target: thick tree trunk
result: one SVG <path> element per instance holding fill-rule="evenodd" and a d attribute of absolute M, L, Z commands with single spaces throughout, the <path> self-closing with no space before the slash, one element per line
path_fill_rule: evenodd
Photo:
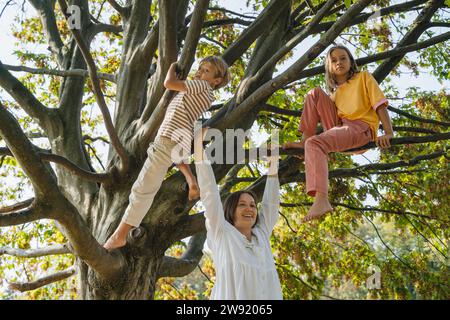
<path fill-rule="evenodd" d="M 181 174 L 175 174 L 166 180 L 150 210 L 140 227 L 132 230 L 127 239 L 127 245 L 115 253 L 123 255 L 126 262 L 119 278 L 104 280 L 91 268 L 80 260 L 78 263 L 79 267 L 80 299 L 153 299 L 159 268 L 164 257 L 164 253 L 173 240 L 168 239 L 173 233 L 173 227 L 178 221 L 181 214 L 186 211 L 187 186 Z M 139 171 L 135 168 L 135 175 L 107 188 L 102 187 L 97 195 L 92 201 L 92 205 L 87 213 L 90 218 L 87 222 L 94 236 L 100 244 L 104 243 L 118 225 L 128 204 L 131 187 Z"/>
<path fill-rule="evenodd" d="M 78 262 L 81 272 L 79 272 L 80 294 L 78 298 L 88 300 L 144 300 L 153 299 L 155 291 L 157 278 L 156 277 L 157 272 L 161 264 L 162 256 L 155 258 L 155 256 L 137 256 L 130 252 L 127 255 L 127 263 L 126 270 L 122 273 L 121 278 L 111 281 L 105 281 L 98 278 L 96 273 L 82 262 Z"/>

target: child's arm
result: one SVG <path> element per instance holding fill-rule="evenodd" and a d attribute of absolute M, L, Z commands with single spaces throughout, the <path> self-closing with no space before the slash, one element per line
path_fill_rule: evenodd
<path fill-rule="evenodd" d="M 187 90 L 186 85 L 184 80 L 179 80 L 177 77 L 176 70 L 177 66 L 177 62 L 173 62 L 170 66 L 165 79 L 164 84 L 165 88 L 170 90 L 177 91 L 181 91 L 186 92 Z"/>
<path fill-rule="evenodd" d="M 393 130 L 392 125 L 387 109 L 387 102 L 386 104 L 379 106 L 376 111 L 379 118 L 383 126 L 383 129 L 385 133 L 384 135 L 377 137 L 376 143 L 378 147 L 385 148 L 390 147 L 390 139 L 393 138 Z"/>

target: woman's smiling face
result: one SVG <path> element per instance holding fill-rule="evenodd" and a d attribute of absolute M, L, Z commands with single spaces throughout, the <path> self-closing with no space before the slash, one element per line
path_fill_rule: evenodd
<path fill-rule="evenodd" d="M 250 194 L 246 193 L 242 193 L 240 196 L 234 215 L 233 223 L 235 227 L 239 228 L 240 227 L 246 227 L 250 226 L 251 228 L 255 224 L 257 216 L 257 209 L 256 204 L 254 198 Z"/>

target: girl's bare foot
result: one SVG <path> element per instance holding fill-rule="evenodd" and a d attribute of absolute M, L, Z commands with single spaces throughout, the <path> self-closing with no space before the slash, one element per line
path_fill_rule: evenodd
<path fill-rule="evenodd" d="M 318 219 L 327 213 L 332 211 L 333 209 L 330 203 L 329 202 L 327 195 L 317 192 L 316 198 L 312 206 L 308 212 L 308 214 L 304 217 L 303 222 L 305 222 L 310 221 L 314 219 Z"/>
<path fill-rule="evenodd" d="M 200 191 L 197 183 L 196 183 L 189 185 L 189 190 L 188 197 L 189 201 L 192 201 L 198 199 L 200 196 Z"/>

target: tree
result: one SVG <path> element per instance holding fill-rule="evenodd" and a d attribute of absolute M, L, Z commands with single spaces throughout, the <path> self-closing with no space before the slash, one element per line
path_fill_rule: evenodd
<path fill-rule="evenodd" d="M 118 224 L 127 205 L 130 190 L 145 159 L 147 146 L 154 138 L 173 93 L 164 89 L 163 80 L 170 64 L 178 59 L 183 77 L 187 76 L 196 58 L 219 53 L 232 68 L 233 79 L 228 91 L 231 97 L 221 104 L 214 105 L 203 124 L 223 131 L 227 128 L 249 130 L 255 123 L 264 129 L 282 128 L 280 142 L 296 139 L 296 129 L 304 95 L 312 87 L 323 83 L 324 70 L 320 56 L 333 42 L 342 39 L 357 47 L 357 53 L 366 53 L 358 62 L 359 66 L 374 65 L 373 73 L 378 82 L 385 84 L 405 66 L 417 72 L 418 67 L 431 68 L 437 80 L 448 80 L 449 61 L 447 57 L 449 32 L 436 34 L 435 30 L 450 27 L 441 16 L 448 4 L 441 0 L 415 0 L 396 4 L 389 0 L 321 1 L 248 1 L 259 14 L 255 16 L 240 15 L 207 0 L 125 1 L 124 5 L 115 1 L 57 0 L 29 1 L 38 16 L 23 18 L 15 36 L 23 43 L 47 44 L 50 55 L 22 51 L 15 52 L 22 62 L 33 62 L 35 67 L 0 65 L 0 85 L 14 100 L 0 103 L 0 134 L 5 145 L 0 150 L 0 161 L 7 179 L 19 174 L 21 183 L 31 185 L 34 197 L 0 209 L 0 227 L 28 226 L 13 230 L 23 238 L 12 236 L 9 228 L 2 236 L 0 253 L 31 258 L 59 254 L 69 254 L 57 273 L 39 280 L 12 284 L 15 289 L 29 290 L 78 274 L 80 288 L 77 293 L 82 299 L 145 299 L 154 297 L 158 278 L 181 277 L 192 272 L 200 262 L 205 235 L 204 218 L 193 202 L 187 202 L 187 187 L 182 175 L 174 169 L 170 171 L 141 227 L 131 230 L 127 247 L 109 253 L 101 246 Z M 377 263 L 390 279 L 389 285 L 374 295 L 412 297 L 418 292 L 425 297 L 444 297 L 444 266 L 437 264 L 431 272 L 427 264 L 435 260 L 435 254 L 447 259 L 448 217 L 447 177 L 445 144 L 449 137 L 448 95 L 444 92 L 425 93 L 414 87 L 409 92 L 411 99 L 402 105 L 391 106 L 397 138 L 392 141 L 394 147 L 380 156 L 379 163 L 358 166 L 348 155 L 334 154 L 330 175 L 333 200 L 337 213 L 314 228 L 299 224 L 298 215 L 308 203 L 303 190 L 304 174 L 301 161 L 288 151 L 280 164 L 280 180 L 284 187 L 282 212 L 285 218 L 273 239 L 284 295 L 291 298 L 322 296 L 325 288 L 343 277 L 361 285 L 369 263 Z M 410 254 L 392 249 L 377 231 L 383 251 L 362 234 L 357 234 L 364 218 L 372 224 L 374 218 L 392 221 L 398 233 L 409 230 L 431 244 L 432 252 Z M 217 180 L 222 182 L 223 197 L 238 187 L 247 186 L 261 196 L 265 179 L 258 171 L 258 166 L 216 164 L 214 168 Z M 305 38 L 320 35 L 297 59 L 290 59 L 294 47 L 307 43 Z M 95 141 L 109 144 L 106 166 L 98 160 Z M 174 256 L 167 256 L 166 251 L 186 237 L 191 237 L 185 250 Z M 33 237 L 44 243 L 65 243 L 40 249 L 29 249 Z M 408 272 L 409 292 L 399 287 L 400 272 Z M 99 106 L 102 116 L 92 119 L 84 109 Z M 89 134 L 104 124 L 108 136 L 98 138 Z M 363 205 L 369 194 L 379 203 L 377 207 Z M 2 200 L 18 195 L 3 186 Z M 390 82 L 386 92 L 394 97 L 397 89 L 394 82 Z M 376 27 L 367 23 L 375 14 L 381 21 Z M 28 74 L 20 80 L 9 71 L 23 71 Z M 42 223 L 43 218 L 54 221 L 57 229 Z M 46 262 L 47 269 L 57 261 L 49 257 Z M 286 70 L 277 73 L 277 67 L 289 63 Z M 32 142 L 44 138 L 46 147 Z M 406 56 L 411 53 L 418 55 L 412 61 Z M 414 15 L 412 23 L 406 23 L 409 14 Z"/>

